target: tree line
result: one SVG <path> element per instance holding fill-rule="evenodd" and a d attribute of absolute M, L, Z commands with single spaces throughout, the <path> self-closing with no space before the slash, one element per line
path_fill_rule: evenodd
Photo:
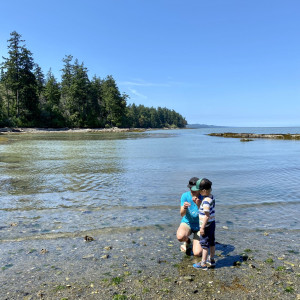
<path fill-rule="evenodd" d="M 128 127 L 141 128 L 184 127 L 187 123 L 184 117 L 173 110 L 160 107 L 156 108 L 133 104 L 127 105 L 128 95 L 120 92 L 115 80 L 110 74 L 103 79 L 95 75 L 92 79 L 89 79 L 87 68 L 71 55 L 66 55 L 63 62 L 61 81 L 57 80 L 50 69 L 45 76 L 38 64 L 34 62 L 33 55 L 27 48 L 21 35 L 15 31 L 10 34 L 8 42 L 8 57 L 2 57 L 0 79 L 0 126 L 15 127 L 36 127 L 51 128 L 72 127 L 88 128 Z"/>

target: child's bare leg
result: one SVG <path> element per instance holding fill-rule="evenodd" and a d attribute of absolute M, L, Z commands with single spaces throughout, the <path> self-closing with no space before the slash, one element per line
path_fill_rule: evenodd
<path fill-rule="evenodd" d="M 202 253 L 202 261 L 204 264 L 207 260 L 208 254 L 208 249 L 207 248 L 203 248 Z"/>

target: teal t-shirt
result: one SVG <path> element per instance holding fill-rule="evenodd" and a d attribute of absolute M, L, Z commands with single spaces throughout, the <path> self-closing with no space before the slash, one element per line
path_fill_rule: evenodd
<path fill-rule="evenodd" d="M 199 210 L 197 206 L 192 199 L 192 196 L 190 191 L 183 193 L 181 197 L 181 206 L 183 206 L 184 202 L 188 202 L 192 205 L 186 210 L 186 215 L 182 217 L 182 218 L 181 222 L 186 223 L 188 224 L 193 231 L 198 231 L 199 229 Z"/>

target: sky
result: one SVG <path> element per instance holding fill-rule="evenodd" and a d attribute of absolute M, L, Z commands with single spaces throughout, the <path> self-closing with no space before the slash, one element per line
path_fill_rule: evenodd
<path fill-rule="evenodd" d="M 1 2 L 0 35 L 0 63 L 2 56 L 7 57 L 7 42 L 12 31 L 17 31 L 26 42 L 26 46 L 33 54 L 34 61 L 39 64 L 45 74 L 51 69 L 59 82 L 61 78 L 62 60 L 66 55 L 71 55 L 88 68 L 90 80 L 95 75 L 102 78 L 112 74 L 121 92 L 129 95 L 128 103 L 142 104 L 149 107 L 165 107 L 173 109 L 185 117 L 189 124 L 204 124 L 226 126 L 274 126 L 300 126 L 300 0 L 186 0 L 60 0 L 45 1 L 37 0 L 15 0 Z"/>

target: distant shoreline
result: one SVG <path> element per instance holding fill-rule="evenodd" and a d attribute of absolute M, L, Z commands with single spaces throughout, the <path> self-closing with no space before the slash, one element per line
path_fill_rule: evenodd
<path fill-rule="evenodd" d="M 228 132 L 224 133 L 211 133 L 207 135 L 212 136 L 213 136 L 229 138 L 240 138 L 244 139 L 255 138 L 274 139 L 291 140 L 300 140 L 300 134 L 265 134 L 245 133 L 237 133 Z"/>
<path fill-rule="evenodd" d="M 131 132 L 144 132 L 148 130 L 152 130 L 153 129 L 137 128 L 122 128 L 115 127 L 111 128 L 0 128 L 0 133 L 4 134 L 19 133 L 23 134 L 24 133 L 34 133 L 32 134 L 39 133 L 110 133 Z"/>

